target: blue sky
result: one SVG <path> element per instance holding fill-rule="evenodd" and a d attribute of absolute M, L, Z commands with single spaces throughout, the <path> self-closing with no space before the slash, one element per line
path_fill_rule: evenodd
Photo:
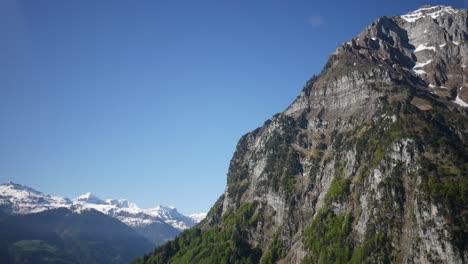
<path fill-rule="evenodd" d="M 101 0 L 65 1 L 61 0 L 29 1 L 1 0 L 0 5 L 0 182 L 12 181 L 30 186 L 46 193 L 74 197 L 89 191 L 103 198 L 126 198 L 145 208 L 159 204 L 176 206 L 183 213 L 206 212 L 225 189 L 228 166 L 238 139 L 290 104 L 311 76 L 320 72 L 326 60 L 339 44 L 355 36 L 379 16 L 404 14 L 426 4 L 442 4 L 466 9 L 466 1 L 285 1 L 220 0 L 207 1 L 147 0 L 133 1 Z"/>

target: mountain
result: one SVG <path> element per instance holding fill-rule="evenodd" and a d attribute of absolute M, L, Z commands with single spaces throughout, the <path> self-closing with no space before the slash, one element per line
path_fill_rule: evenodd
<path fill-rule="evenodd" d="M 174 208 L 170 207 L 158 206 L 154 208 L 146 209 L 140 209 L 137 205 L 126 200 L 116 200 L 110 199 L 102 200 L 91 193 L 87 193 L 73 200 L 73 210 L 77 211 L 93 209 L 117 219 L 131 227 L 156 245 L 158 245 L 173 238 L 183 230 L 196 224 L 194 220 L 181 214 Z"/>
<path fill-rule="evenodd" d="M 134 263 L 464 263 L 468 262 L 468 95 L 467 71 L 468 47 L 467 11 L 444 6 L 425 6 L 406 15 L 379 18 L 355 38 L 339 46 L 330 57 L 321 73 L 311 78 L 291 105 L 283 112 L 275 115 L 261 127 L 243 136 L 238 143 L 229 167 L 226 190 L 212 208 L 204 221 Z"/>
<path fill-rule="evenodd" d="M 66 198 L 54 196 L 45 195 L 31 188 L 13 183 L 9 183 L 7 184 L 0 184 L 0 210 L 8 214 L 25 214 L 41 212 L 41 211 L 53 209 L 61 207 L 70 208 L 72 204 L 72 201 Z"/>
<path fill-rule="evenodd" d="M 110 199 L 103 200 L 96 196 L 90 193 L 83 194 L 75 199 L 71 200 L 67 198 L 47 195 L 28 187 L 13 183 L 0 184 L 0 210 L 8 214 L 30 214 L 60 208 L 66 208 L 74 212 L 79 213 L 93 209 L 116 219 L 133 228 L 156 245 L 160 244 L 175 237 L 181 231 L 197 224 L 200 219 L 193 219 L 181 214 L 173 207 L 158 206 L 154 208 L 142 209 L 135 204 L 123 199 L 120 200 Z"/>
<path fill-rule="evenodd" d="M 58 208 L 35 213 L 19 215 L 6 215 L 0 216 L 0 263 L 29 263 L 33 264 L 48 263 L 128 263 L 138 256 L 148 252 L 153 245 L 128 226 L 117 220 L 94 210 L 89 210 L 79 213 L 75 213 L 65 208 Z"/>
<path fill-rule="evenodd" d="M 193 214 L 189 215 L 190 218 L 194 220 L 194 221 L 198 223 L 205 219 L 207 214 L 205 213 L 196 213 L 198 214 Z"/>

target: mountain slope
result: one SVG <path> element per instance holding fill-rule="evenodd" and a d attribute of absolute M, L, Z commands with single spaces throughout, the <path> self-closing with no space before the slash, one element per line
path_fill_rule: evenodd
<path fill-rule="evenodd" d="M 119 221 L 94 210 L 90 210 L 77 214 L 65 208 L 61 208 L 25 215 L 7 215 L 0 217 L 0 241 L 1 245 L 0 263 L 128 263 L 136 257 L 148 251 L 153 245 L 129 227 Z"/>
<path fill-rule="evenodd" d="M 378 19 L 357 37 L 337 48 L 320 75 L 309 80 L 296 100 L 282 113 L 276 115 L 259 128 L 240 139 L 230 164 L 226 190 L 200 225 L 181 234 L 174 241 L 157 248 L 153 254 L 140 259 L 137 263 L 432 263 L 463 263 L 468 261 L 468 117 L 464 102 L 468 102 L 467 65 L 468 44 L 467 11 L 440 6 L 425 7 L 400 17 Z"/>

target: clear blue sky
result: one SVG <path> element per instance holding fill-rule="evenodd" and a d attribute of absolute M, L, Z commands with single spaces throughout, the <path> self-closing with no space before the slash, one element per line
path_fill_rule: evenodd
<path fill-rule="evenodd" d="M 104 1 L 89 0 L 71 1 L 58 0 L 30 1 L 0 0 L 0 182 L 12 181 L 33 187 L 43 192 L 73 198 L 85 192 L 92 192 L 103 198 L 126 198 L 145 208 L 159 204 L 176 206 L 183 213 L 206 212 L 225 189 L 228 165 L 238 139 L 290 104 L 311 76 L 320 72 L 327 58 L 340 43 L 348 41 L 379 16 L 404 14 L 425 4 L 443 4 L 466 9 L 465 1 L 389 1 L 288 1 L 217 0 L 180 1 L 176 0 Z"/>

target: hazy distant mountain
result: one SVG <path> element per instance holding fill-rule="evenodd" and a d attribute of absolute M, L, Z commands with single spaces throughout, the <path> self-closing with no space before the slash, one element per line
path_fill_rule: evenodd
<path fill-rule="evenodd" d="M 158 206 L 154 208 L 142 209 L 133 203 L 123 199 L 118 200 L 114 199 L 108 199 L 104 200 L 90 193 L 84 194 L 72 200 L 62 197 L 47 195 L 31 188 L 10 182 L 11 183 L 0 184 L 0 211 L 9 214 L 30 214 L 58 208 L 66 208 L 74 212 L 79 213 L 93 209 L 116 219 L 133 228 L 156 245 L 173 238 L 181 231 L 196 224 L 203 219 L 203 214 L 195 214 L 192 218 L 179 213 L 176 208 L 172 207 Z"/>
<path fill-rule="evenodd" d="M 207 213 L 199 213 L 195 214 L 192 214 L 188 216 L 194 220 L 194 221 L 198 223 L 202 221 L 202 220 L 206 218 Z"/>

